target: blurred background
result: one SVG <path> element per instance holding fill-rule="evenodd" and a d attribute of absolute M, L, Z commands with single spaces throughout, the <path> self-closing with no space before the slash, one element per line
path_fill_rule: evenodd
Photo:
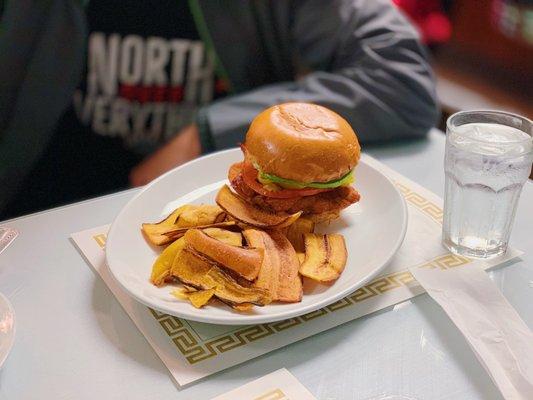
<path fill-rule="evenodd" d="M 444 129 L 446 117 L 457 111 L 467 109 L 498 109 L 517 113 L 532 118 L 533 111 L 533 0 L 393 0 L 410 18 L 420 31 L 425 43 L 431 50 L 438 83 L 437 90 L 443 113 L 439 128 Z"/>
<path fill-rule="evenodd" d="M 437 96 L 442 112 L 438 127 L 444 131 L 446 118 L 460 110 L 491 109 L 503 110 L 533 118 L 533 0 L 390 0 L 407 15 L 420 32 L 423 41 L 430 50 L 433 66 L 437 80 Z M 40 177 L 48 175 L 29 174 L 27 191 L 17 188 L 20 193 L 19 198 L 10 202 L 16 206 L 3 211 L 0 206 L 0 220 L 59 205 L 123 189 L 129 185 L 139 186 L 147 182 L 128 180 L 127 175 L 133 165 L 141 165 L 142 156 L 130 152 L 122 158 L 124 166 L 118 164 L 116 155 L 123 147 L 118 138 L 116 143 L 107 143 L 102 156 L 112 164 L 114 173 L 102 180 L 98 172 L 83 166 L 101 164 L 100 169 L 107 170 L 101 160 L 95 164 L 90 151 L 80 151 L 78 156 L 86 156 L 82 161 L 72 156 L 68 167 L 59 167 L 53 152 L 47 159 L 52 167 L 60 171 L 81 168 L 87 174 L 90 169 L 93 178 L 83 177 L 84 184 L 68 181 L 79 193 L 70 188 L 64 190 L 66 198 Z M 157 15 L 151 24 L 162 30 L 173 30 L 177 25 L 192 26 L 186 37 L 192 40 L 198 35 L 191 18 L 188 25 L 183 21 L 168 20 L 165 26 Z M 114 18 L 107 18 L 105 10 L 91 16 L 107 33 L 126 28 L 118 27 Z M 128 5 L 128 9 L 133 8 L 132 3 L 102 0 L 84 3 L 100 5 L 104 9 L 110 4 Z M 110 186 L 86 195 L 86 189 L 103 181 Z M 76 129 L 83 133 L 77 119 L 72 130 L 67 117 L 64 129 L 67 133 Z M 227 91 L 218 75 L 215 97 Z M 188 8 L 185 2 L 166 1 L 174 7 Z M 3 15 L 7 2 L 0 0 L 0 15 Z M 63 143 L 60 135 L 57 143 L 72 147 L 70 140 Z M 88 143 L 103 139 L 94 134 Z M 126 177 L 121 182 L 118 170 L 123 170 Z M 57 145 L 56 153 L 69 153 Z M 61 181 L 56 181 L 55 186 L 63 189 Z M 116 184 L 111 180 L 114 175 L 118 176 Z M 138 1 L 141 5 L 146 6 L 146 2 Z M 17 26 L 22 32 L 24 27 Z M 157 0 L 160 5 L 164 0 Z"/>

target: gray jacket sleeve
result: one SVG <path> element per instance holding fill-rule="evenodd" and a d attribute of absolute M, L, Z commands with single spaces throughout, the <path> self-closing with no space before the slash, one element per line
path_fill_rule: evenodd
<path fill-rule="evenodd" d="M 325 3 L 321 0 L 296 2 L 291 30 L 297 68 L 312 71 L 296 81 L 264 86 L 243 94 L 225 98 L 203 109 L 200 115 L 204 149 L 211 150 L 233 146 L 243 139 L 248 124 L 259 111 L 273 104 L 297 100 L 317 103 L 335 110 L 350 122 L 363 142 L 396 138 L 423 136 L 435 124 L 439 114 L 431 68 L 416 31 L 389 0 L 336 0 Z"/>

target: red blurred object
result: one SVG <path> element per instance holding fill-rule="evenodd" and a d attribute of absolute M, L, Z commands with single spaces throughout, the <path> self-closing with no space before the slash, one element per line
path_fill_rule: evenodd
<path fill-rule="evenodd" d="M 428 45 L 435 45 L 445 43 L 450 39 L 452 30 L 450 21 L 444 12 L 441 0 L 391 0 L 406 13 L 417 27 L 422 37 L 422 41 Z"/>

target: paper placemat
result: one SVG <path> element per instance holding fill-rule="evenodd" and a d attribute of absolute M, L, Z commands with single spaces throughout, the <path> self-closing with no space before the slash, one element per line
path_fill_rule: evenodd
<path fill-rule="evenodd" d="M 323 308 L 305 315 L 278 322 L 248 326 L 227 326 L 198 323 L 163 314 L 147 307 L 129 297 L 113 279 L 105 262 L 104 247 L 109 224 L 73 234 L 72 239 L 89 264 L 103 280 L 162 360 L 179 386 L 186 385 L 204 377 L 344 323 L 409 299 L 424 292 L 409 272 L 409 268 L 425 265 L 447 268 L 470 264 L 472 260 L 448 252 L 441 244 L 442 215 L 441 198 L 392 170 L 369 156 L 363 155 L 365 162 L 382 172 L 395 182 L 407 202 L 409 218 L 406 237 L 400 249 L 382 275 L 345 298 Z M 491 268 L 520 255 L 520 251 L 511 248 L 504 256 L 480 263 L 483 269 Z"/>
<path fill-rule="evenodd" d="M 301 384 L 287 369 L 283 368 L 260 378 L 231 391 L 211 399 L 214 400 L 305 400 L 316 400 L 316 398 Z"/>

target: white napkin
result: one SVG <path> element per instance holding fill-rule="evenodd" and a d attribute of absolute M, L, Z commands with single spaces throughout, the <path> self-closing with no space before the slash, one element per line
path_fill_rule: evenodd
<path fill-rule="evenodd" d="M 498 289 L 478 263 L 472 263 L 466 266 L 447 269 L 433 268 L 410 268 L 411 273 L 433 299 L 440 305 L 466 338 L 474 353 L 504 397 L 509 400 L 520 400 L 533 399 L 533 334 L 524 322 Z"/>

